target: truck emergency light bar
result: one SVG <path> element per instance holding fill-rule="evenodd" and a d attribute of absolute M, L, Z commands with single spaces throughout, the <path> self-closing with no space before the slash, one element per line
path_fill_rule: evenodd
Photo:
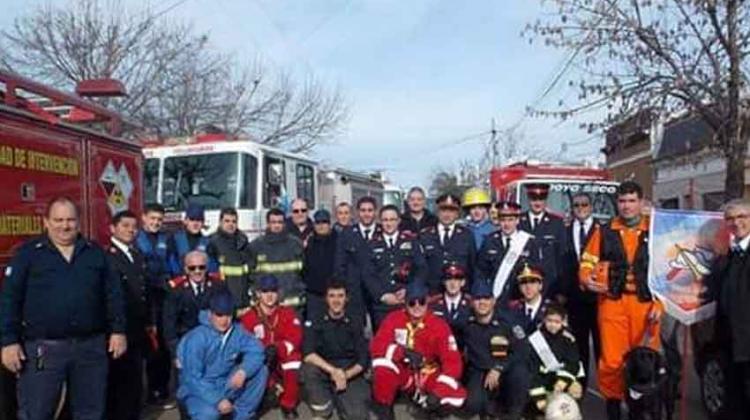
<path fill-rule="evenodd" d="M 78 122 L 101 122 L 106 123 L 108 133 L 114 136 L 121 134 L 122 120 L 118 114 L 104 107 L 75 95 L 63 92 L 25 78 L 16 74 L 0 70 L 0 82 L 4 87 L 0 86 L 0 100 L 5 104 L 11 107 L 25 109 L 34 113 L 52 123 L 57 122 L 60 118 L 53 113 L 49 112 L 22 95 L 23 92 L 47 99 L 56 107 L 62 107 L 67 106 L 71 107 L 70 113 L 64 121 L 73 123 Z M 83 89 L 79 88 L 81 94 L 86 94 L 92 91 L 97 91 L 95 96 L 119 96 L 124 94 L 124 88 L 121 83 L 111 80 L 103 80 L 105 81 L 81 83 Z"/>

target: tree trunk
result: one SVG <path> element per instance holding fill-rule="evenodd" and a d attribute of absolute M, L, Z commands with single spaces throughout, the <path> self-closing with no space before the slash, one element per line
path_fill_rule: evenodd
<path fill-rule="evenodd" d="M 742 198 L 744 194 L 745 182 L 745 162 L 747 154 L 747 145 L 742 136 L 729 139 L 729 143 L 735 143 L 733 146 L 728 148 L 731 152 L 725 154 L 727 162 L 725 182 L 725 200 L 737 198 Z"/>
<path fill-rule="evenodd" d="M 730 67 L 729 78 L 727 84 L 728 92 L 728 117 L 724 129 L 720 130 L 720 140 L 726 140 L 720 144 L 726 144 L 727 169 L 725 183 L 725 199 L 742 198 L 744 194 L 745 182 L 745 162 L 748 148 L 741 131 L 740 114 L 741 55 L 739 49 L 737 17 L 738 5 L 737 0 L 728 0 L 727 5 L 727 50 Z"/>

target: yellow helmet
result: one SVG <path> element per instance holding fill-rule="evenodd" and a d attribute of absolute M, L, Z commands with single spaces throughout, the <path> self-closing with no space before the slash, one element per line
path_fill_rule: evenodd
<path fill-rule="evenodd" d="M 488 206 L 491 205 L 491 199 L 489 194 L 484 190 L 480 188 L 468 188 L 464 193 L 462 203 L 465 208 L 471 207 L 479 205 L 484 205 Z"/>

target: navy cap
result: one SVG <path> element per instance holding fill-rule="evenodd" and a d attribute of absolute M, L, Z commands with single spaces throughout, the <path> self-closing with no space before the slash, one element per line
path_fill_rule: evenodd
<path fill-rule="evenodd" d="M 472 297 L 477 298 L 489 298 L 494 297 L 493 289 L 491 284 L 487 280 L 479 279 L 473 283 L 471 290 Z"/>
<path fill-rule="evenodd" d="M 267 275 L 262 277 L 258 280 L 258 289 L 261 291 L 277 291 L 279 288 L 279 284 L 278 280 L 275 276 L 271 275 Z"/>
<path fill-rule="evenodd" d="M 314 214 L 313 218 L 315 223 L 330 223 L 331 219 L 331 215 L 329 211 L 324 209 L 318 209 Z"/>
<path fill-rule="evenodd" d="M 426 298 L 429 292 L 426 286 L 420 281 L 413 281 L 407 285 L 406 290 L 406 298 L 407 302 L 412 300 Z"/>
<path fill-rule="evenodd" d="M 232 315 L 234 310 L 234 302 L 233 298 L 231 294 L 228 290 L 219 290 L 211 295 L 209 302 L 209 307 L 210 311 L 218 315 Z"/>
<path fill-rule="evenodd" d="M 186 210 L 186 214 L 185 215 L 186 219 L 193 220 L 199 220 L 204 221 L 204 208 L 197 204 L 189 204 Z"/>

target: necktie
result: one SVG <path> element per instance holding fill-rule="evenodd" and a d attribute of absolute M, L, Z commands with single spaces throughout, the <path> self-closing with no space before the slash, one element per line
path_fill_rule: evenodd
<path fill-rule="evenodd" d="M 365 240 L 369 242 L 370 236 L 371 229 L 365 229 L 364 232 Z"/>
<path fill-rule="evenodd" d="M 585 247 L 586 242 L 586 238 L 587 236 L 585 227 L 583 223 L 579 223 L 579 259 Z"/>
<path fill-rule="evenodd" d="M 505 251 L 507 252 L 510 247 L 511 236 L 506 236 L 505 239 Z"/>
<path fill-rule="evenodd" d="M 530 320 L 528 321 L 533 321 L 533 309 L 529 307 L 527 309 L 527 318 Z"/>
<path fill-rule="evenodd" d="M 441 241 L 442 244 L 445 245 L 449 238 L 449 228 L 445 227 L 443 229 L 443 233 Z"/>
<path fill-rule="evenodd" d="M 450 313 L 451 317 L 453 317 L 457 309 L 457 305 L 454 301 L 450 306 Z"/>
<path fill-rule="evenodd" d="M 394 240 L 391 236 L 389 239 L 388 237 L 388 246 L 389 248 L 393 248 L 394 244 Z"/>

